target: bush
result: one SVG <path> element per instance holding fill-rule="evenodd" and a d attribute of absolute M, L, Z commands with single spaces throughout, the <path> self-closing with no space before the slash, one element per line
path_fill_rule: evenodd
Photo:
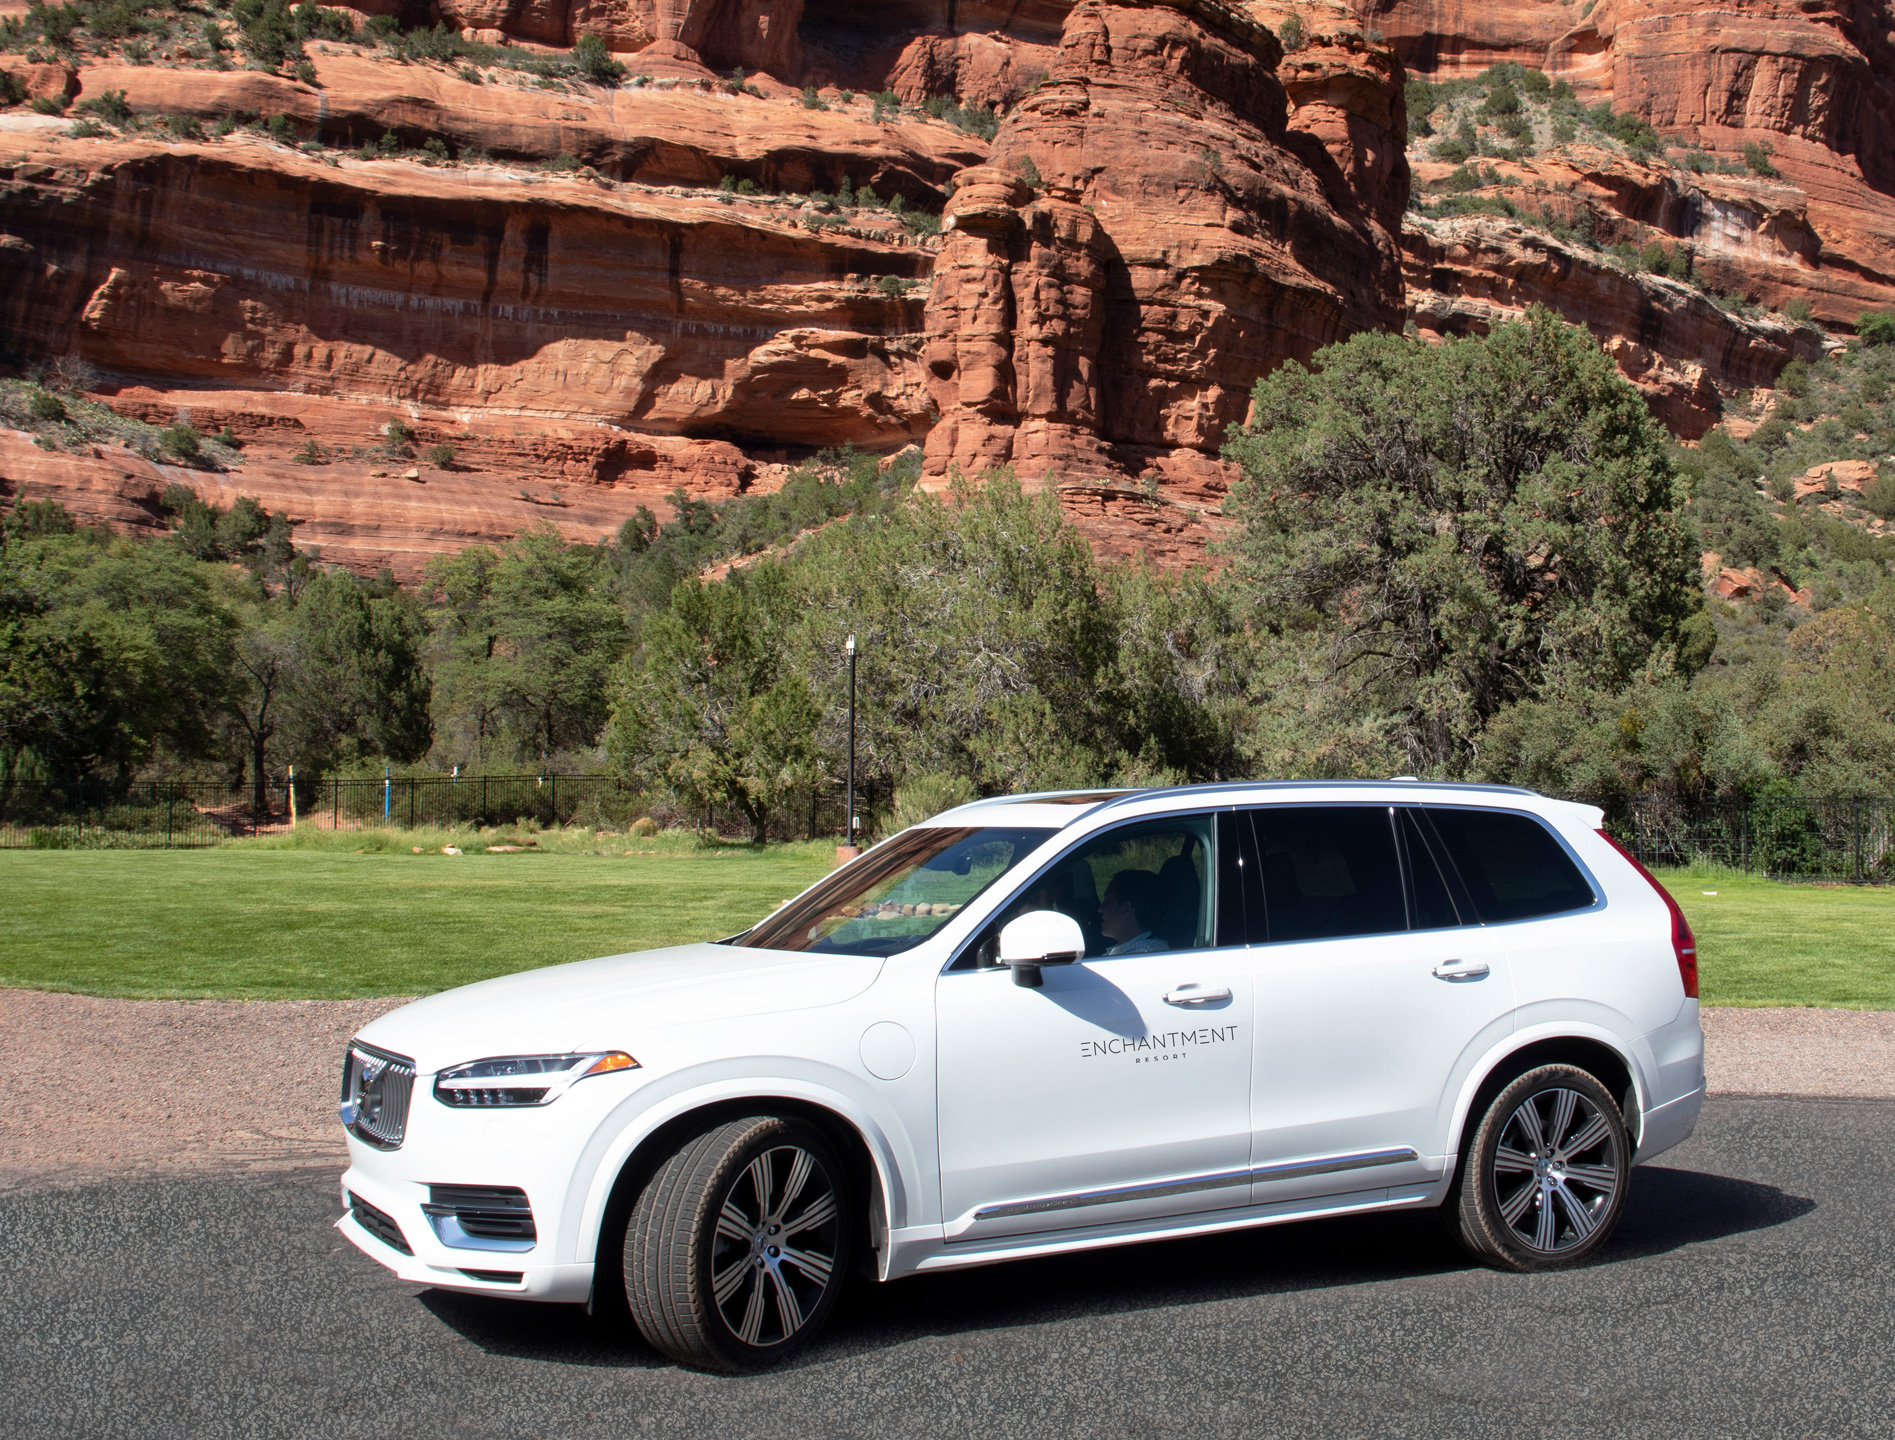
<path fill-rule="evenodd" d="M 829 108 L 826 102 L 821 99 L 814 85 L 806 85 L 803 89 L 800 96 L 800 103 L 803 108 L 813 110 L 825 110 Z"/>
<path fill-rule="evenodd" d="M 438 136 L 431 136 L 424 143 L 422 148 L 427 155 L 437 162 L 446 163 L 450 158 L 449 149 L 444 140 Z"/>
<path fill-rule="evenodd" d="M 1810 383 L 1810 367 L 1800 356 L 1789 361 L 1777 375 L 1776 388 L 1792 397 L 1801 398 L 1809 393 Z"/>
<path fill-rule="evenodd" d="M 613 57 L 601 39 L 596 35 L 589 34 L 580 37 L 572 49 L 573 64 L 588 79 L 601 85 L 616 85 L 622 82 L 628 74 L 627 67 Z"/>
<path fill-rule="evenodd" d="M 427 448 L 425 456 L 429 464 L 439 469 L 450 470 L 454 469 L 456 464 L 456 451 L 450 444 L 438 443 Z"/>
<path fill-rule="evenodd" d="M 263 127 L 270 138 L 286 145 L 294 142 L 295 134 L 293 123 L 287 115 L 279 113 L 268 117 L 263 123 Z"/>
<path fill-rule="evenodd" d="M 1280 26 L 1278 34 L 1283 50 L 1287 53 L 1294 53 L 1304 48 L 1307 43 L 1302 23 L 1299 17 L 1292 13 Z"/>
<path fill-rule="evenodd" d="M 134 112 L 127 101 L 125 91 L 121 89 L 116 91 L 107 90 L 97 97 L 79 104 L 77 108 L 80 112 L 92 114 L 114 126 L 123 127 L 132 120 Z"/>
<path fill-rule="evenodd" d="M 1863 506 L 1885 521 L 1895 521 L 1895 467 L 1889 467 L 1890 473 L 1877 472 L 1864 486 L 1861 494 Z"/>
<path fill-rule="evenodd" d="M 1472 152 L 1468 146 L 1459 140 L 1451 138 L 1439 142 L 1431 148 L 1430 153 L 1433 158 L 1460 165 L 1470 158 Z"/>
<path fill-rule="evenodd" d="M 317 465 L 327 463 L 326 458 L 312 436 L 306 440 L 305 445 L 291 456 L 291 460 L 295 463 L 307 465 Z"/>
<path fill-rule="evenodd" d="M 0 106 L 10 107 L 26 101 L 27 95 L 25 85 L 13 71 L 0 71 Z"/>
<path fill-rule="evenodd" d="M 198 120 L 192 116 L 180 114 L 167 115 L 165 122 L 167 130 L 178 140 L 191 141 L 204 139 L 204 133 Z"/>
<path fill-rule="evenodd" d="M 1463 164 L 1443 180 L 1443 186 L 1451 193 L 1463 193 L 1480 188 L 1484 182 L 1482 176 L 1475 167 Z"/>
<path fill-rule="evenodd" d="M 55 97 L 45 96 L 34 97 L 29 103 L 29 109 L 38 114 L 54 116 L 64 115 L 69 102 L 65 95 Z"/>
<path fill-rule="evenodd" d="M 1480 113 L 1488 117 L 1496 117 L 1516 115 L 1520 113 L 1521 103 L 1519 96 L 1512 86 L 1503 82 L 1492 86 L 1480 107 Z"/>
<path fill-rule="evenodd" d="M 1770 157 L 1773 152 L 1767 144 L 1753 141 L 1746 144 L 1743 151 L 1744 163 L 1753 175 L 1762 178 L 1778 178 L 1780 173 L 1771 162 Z"/>
<path fill-rule="evenodd" d="M 1895 313 L 1863 311 L 1859 314 L 1856 321 L 1856 334 L 1865 345 L 1874 346 L 1895 345 Z"/>
<path fill-rule="evenodd" d="M 190 423 L 181 423 L 159 430 L 159 442 L 163 449 L 181 461 L 191 461 L 197 459 L 201 452 L 201 437 Z"/>
<path fill-rule="evenodd" d="M 36 387 L 30 393 L 28 401 L 28 411 L 33 419 L 51 422 L 62 422 L 68 419 L 67 408 L 60 398 L 45 390 Z"/>
<path fill-rule="evenodd" d="M 975 800 L 979 796 L 972 783 L 962 776 L 935 774 L 919 774 L 908 777 L 895 791 L 893 805 L 886 824 L 885 833 L 891 835 L 915 825 L 924 823 L 940 813 Z"/>

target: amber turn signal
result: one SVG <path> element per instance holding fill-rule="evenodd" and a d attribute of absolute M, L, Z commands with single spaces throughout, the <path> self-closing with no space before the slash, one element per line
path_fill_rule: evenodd
<path fill-rule="evenodd" d="M 596 1061 L 583 1072 L 582 1077 L 630 1069 L 640 1068 L 639 1062 L 635 1058 L 624 1052 L 612 1052 L 600 1056 Z"/>

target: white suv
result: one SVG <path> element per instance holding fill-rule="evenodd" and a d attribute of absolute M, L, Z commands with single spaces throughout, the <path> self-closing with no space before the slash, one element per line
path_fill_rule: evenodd
<path fill-rule="evenodd" d="M 820 1329 L 848 1272 L 883 1279 L 1029 1256 L 1377 1209 L 1436 1207 L 1475 1256 L 1522 1271 L 1574 1264 L 1599 1248 L 1621 1212 L 1631 1167 L 1690 1135 L 1704 1095 L 1694 939 L 1672 899 L 1599 829 L 1599 811 L 1516 789 L 1395 782 L 1238 785 L 1025 796 L 967 804 L 877 845 L 741 936 L 515 974 L 417 1001 L 370 1024 L 347 1052 L 341 1105 L 350 1148 L 341 1231 L 404 1279 L 445 1289 L 583 1303 L 623 1285 L 638 1326 L 660 1351 L 691 1365 L 734 1371 L 780 1359 Z"/>

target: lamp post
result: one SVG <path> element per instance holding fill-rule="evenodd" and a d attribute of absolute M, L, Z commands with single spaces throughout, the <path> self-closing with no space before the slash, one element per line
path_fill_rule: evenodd
<path fill-rule="evenodd" d="M 856 700 L 857 644 L 856 636 L 851 632 L 845 643 L 849 669 L 848 769 L 847 774 L 846 830 L 844 844 L 838 848 L 838 860 L 845 862 L 860 853 L 856 840 L 855 791 L 856 747 Z"/>

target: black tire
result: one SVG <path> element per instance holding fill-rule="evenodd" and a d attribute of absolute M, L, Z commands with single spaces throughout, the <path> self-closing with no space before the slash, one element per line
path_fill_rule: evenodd
<path fill-rule="evenodd" d="M 1617 1102 L 1595 1076 L 1575 1066 L 1540 1065 L 1508 1083 L 1488 1105 L 1463 1153 L 1460 1171 L 1442 1212 L 1450 1231 L 1475 1258 L 1498 1268 L 1531 1273 L 1583 1264 L 1607 1241 L 1622 1211 L 1631 1170 L 1632 1148 Z"/>
<path fill-rule="evenodd" d="M 655 1348 L 681 1364 L 732 1373 L 776 1364 L 809 1342 L 825 1323 L 843 1283 L 853 1230 L 845 1170 L 822 1132 L 806 1121 L 772 1116 L 752 1116 L 722 1124 L 686 1142 L 658 1168 L 634 1205 L 625 1239 L 624 1270 L 630 1311 L 640 1331 Z"/>

